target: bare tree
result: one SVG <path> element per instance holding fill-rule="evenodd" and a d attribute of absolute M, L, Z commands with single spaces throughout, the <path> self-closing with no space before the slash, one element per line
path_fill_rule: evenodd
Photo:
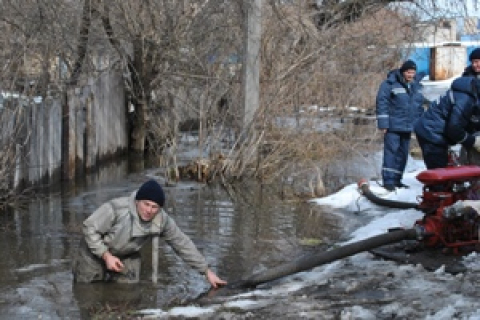
<path fill-rule="evenodd" d="M 261 60 L 261 107 L 252 130 L 240 137 L 231 134 L 241 111 L 240 89 L 244 31 L 243 23 L 246 2 L 237 0 L 227 2 L 216 0 L 147 0 L 143 1 L 87 0 L 80 2 L 68 0 L 36 1 L 30 0 L 2 1 L 3 9 L 0 13 L 0 40 L 4 44 L 0 59 L 3 71 L 0 75 L 1 87 L 45 95 L 54 88 L 60 89 L 67 85 L 80 85 L 89 77 L 95 76 L 103 70 L 95 64 L 100 55 L 110 62 L 106 68 L 117 68 L 123 72 L 125 89 L 132 105 L 130 138 L 132 151 L 144 152 L 146 148 L 158 152 L 178 137 L 178 126 L 192 119 L 200 132 L 198 150 L 202 158 L 221 152 L 226 160 L 221 169 L 229 176 L 255 175 L 263 178 L 280 174 L 289 168 L 288 161 L 314 167 L 356 145 L 359 137 L 358 128 L 319 130 L 319 126 L 332 126 L 334 117 L 345 118 L 351 107 L 366 109 L 372 108 L 376 87 L 387 71 L 399 62 L 401 51 L 396 44 L 417 41 L 419 35 L 415 28 L 419 20 L 443 17 L 466 16 L 476 1 L 444 1 L 442 7 L 434 0 L 397 1 L 393 0 L 337 0 L 286 2 L 274 1 L 264 2 L 264 13 Z M 310 106 L 335 107 L 335 111 L 302 117 L 303 107 Z M 296 122 L 296 127 L 282 126 L 279 121 L 292 117 Z M 254 150 L 261 150 L 260 159 Z"/>

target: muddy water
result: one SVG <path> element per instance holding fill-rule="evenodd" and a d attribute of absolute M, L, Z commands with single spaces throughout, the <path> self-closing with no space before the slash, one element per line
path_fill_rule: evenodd
<path fill-rule="evenodd" d="M 158 284 L 151 283 L 151 246 L 146 246 L 142 252 L 143 261 L 141 282 L 137 285 L 94 284 L 86 285 L 73 285 L 70 269 L 71 258 L 81 236 L 81 223 L 95 208 L 108 199 L 129 194 L 150 176 L 155 175 L 155 171 L 142 168 L 131 169 L 126 161 L 104 168 L 96 175 L 87 177 L 85 184 L 69 190 L 65 189 L 30 200 L 13 210 L 0 214 L 0 247 L 2 254 L 0 261 L 0 319 L 88 319 L 96 315 L 101 318 L 113 312 L 149 308 L 166 308 L 194 298 L 208 289 L 206 281 L 177 257 L 168 246 L 162 245 L 160 249 Z M 189 235 L 206 257 L 211 266 L 221 276 L 231 281 L 299 256 L 312 248 L 312 243 L 320 250 L 337 239 L 341 231 L 335 213 L 320 211 L 319 206 L 313 206 L 304 202 L 282 201 L 276 196 L 277 192 L 255 184 L 238 186 L 235 192 L 218 187 L 210 187 L 192 183 L 182 183 L 174 188 L 167 188 L 167 209 L 185 233 Z"/>

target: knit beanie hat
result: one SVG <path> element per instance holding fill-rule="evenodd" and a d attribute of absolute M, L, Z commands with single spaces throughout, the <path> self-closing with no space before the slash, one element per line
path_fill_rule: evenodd
<path fill-rule="evenodd" d="M 469 59 L 471 63 L 473 61 L 471 60 L 480 59 L 480 48 L 478 48 L 474 49 L 471 53 L 470 52 Z"/>
<path fill-rule="evenodd" d="M 152 201 L 156 203 L 161 207 L 163 207 L 165 202 L 165 194 L 162 188 L 156 181 L 152 179 L 144 183 L 138 190 L 135 197 L 135 200 L 148 200 Z"/>
<path fill-rule="evenodd" d="M 402 73 L 408 70 L 416 70 L 417 68 L 417 67 L 414 61 L 410 60 L 408 60 L 404 62 L 400 69 L 400 73 L 401 71 Z"/>

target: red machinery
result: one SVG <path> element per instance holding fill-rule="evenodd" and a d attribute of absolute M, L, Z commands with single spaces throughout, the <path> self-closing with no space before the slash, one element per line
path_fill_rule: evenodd
<path fill-rule="evenodd" d="M 480 216 L 476 211 L 453 206 L 458 200 L 471 199 L 471 195 L 480 181 L 480 166 L 454 166 L 443 169 L 426 170 L 417 175 L 417 179 L 424 184 L 420 203 L 411 203 L 389 200 L 377 196 L 370 191 L 367 180 L 359 180 L 358 186 L 362 194 L 371 201 L 379 205 L 392 208 L 420 210 L 425 213 L 423 218 L 416 221 L 414 227 L 407 229 L 392 229 L 385 233 L 329 250 L 304 256 L 300 258 L 263 271 L 235 282 L 229 282 L 228 288 L 253 288 L 260 284 L 299 272 L 361 252 L 368 251 L 383 258 L 391 259 L 396 261 L 409 262 L 416 261 L 408 257 L 404 257 L 392 253 L 389 249 L 397 250 L 396 246 L 390 247 L 402 241 L 414 241 L 414 247 L 421 245 L 431 248 L 441 247 L 450 249 L 456 254 L 461 247 L 471 247 L 480 243 L 479 238 Z M 446 265 L 452 273 L 465 268 Z"/>
<path fill-rule="evenodd" d="M 458 251 L 459 247 L 471 246 L 479 243 L 479 236 L 480 218 L 477 212 L 473 210 L 460 210 L 463 212 L 454 212 L 444 209 L 460 200 L 464 200 L 471 199 L 473 194 L 477 191 L 480 178 L 480 166 L 467 165 L 427 170 L 417 175 L 417 179 L 424 184 L 421 201 L 417 208 L 426 214 L 421 220 L 416 221 L 415 227 L 420 229 L 421 239 L 426 246 L 444 246 Z"/>

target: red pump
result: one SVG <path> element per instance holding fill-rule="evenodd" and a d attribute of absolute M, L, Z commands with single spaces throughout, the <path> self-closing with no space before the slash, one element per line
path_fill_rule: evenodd
<path fill-rule="evenodd" d="M 421 239 L 427 247 L 442 246 L 454 249 L 456 253 L 460 247 L 475 245 L 479 243 L 479 236 L 480 218 L 477 213 L 472 210 L 465 212 L 454 214 L 448 213 L 444 208 L 453 204 L 459 200 L 465 200 L 470 199 L 478 187 L 478 182 L 480 179 L 480 166 L 469 165 L 426 170 L 417 175 L 417 179 L 424 184 L 421 201 L 417 208 L 426 214 L 421 220 L 416 221 L 415 226 L 420 229 Z"/>

